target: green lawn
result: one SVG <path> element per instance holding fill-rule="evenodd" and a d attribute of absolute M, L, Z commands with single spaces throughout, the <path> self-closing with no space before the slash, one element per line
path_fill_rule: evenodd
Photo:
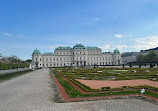
<path fill-rule="evenodd" d="M 0 75 L 0 82 L 11 79 L 15 77 L 20 76 L 24 74 L 28 73 L 32 71 L 31 69 L 27 70 L 18 72 L 10 73 L 2 75 Z"/>

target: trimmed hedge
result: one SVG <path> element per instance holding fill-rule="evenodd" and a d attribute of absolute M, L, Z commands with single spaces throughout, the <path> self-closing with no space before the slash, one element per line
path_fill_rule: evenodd
<path fill-rule="evenodd" d="M 16 72 L 6 74 L 0 75 L 0 82 L 6 80 L 8 80 L 15 77 L 28 73 L 32 71 L 34 71 L 30 69 L 28 70 L 27 70 Z"/>
<path fill-rule="evenodd" d="M 133 94 L 137 94 L 141 92 L 139 91 L 128 91 L 114 92 L 99 93 L 82 94 L 79 90 L 78 90 L 73 87 L 69 82 L 62 77 L 60 76 L 62 75 L 57 74 L 56 70 L 51 71 L 53 72 L 53 73 L 56 77 L 60 83 L 62 85 L 69 96 L 71 98 L 88 97 L 99 96 L 103 96 L 116 95 L 120 95 Z"/>
<path fill-rule="evenodd" d="M 6 70 L 13 69 L 22 68 L 29 67 L 29 64 L 19 64 L 5 63 L 0 63 L 0 70 Z"/>

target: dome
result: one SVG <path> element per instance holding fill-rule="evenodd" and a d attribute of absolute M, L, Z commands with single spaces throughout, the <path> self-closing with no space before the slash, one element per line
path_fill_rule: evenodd
<path fill-rule="evenodd" d="M 116 50 L 115 48 L 114 53 L 116 53 L 120 54 L 120 52 L 117 48 Z"/>
<path fill-rule="evenodd" d="M 33 52 L 33 54 L 41 54 L 39 50 L 36 48 Z"/>
<path fill-rule="evenodd" d="M 95 47 L 88 47 L 90 46 L 86 47 L 88 51 L 89 50 L 102 50 L 100 48 L 93 46 Z"/>
<path fill-rule="evenodd" d="M 81 44 L 77 44 L 72 48 L 75 49 L 86 49 L 84 48 L 86 47 Z"/>
<path fill-rule="evenodd" d="M 73 48 L 66 46 L 67 47 L 60 46 L 54 50 L 71 50 Z"/>

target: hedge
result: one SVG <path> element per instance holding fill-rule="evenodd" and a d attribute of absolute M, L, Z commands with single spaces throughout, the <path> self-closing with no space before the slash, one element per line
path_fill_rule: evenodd
<path fill-rule="evenodd" d="M 22 68 L 29 67 L 29 64 L 19 64 L 5 63 L 0 63 L 0 70 L 6 70 L 13 69 Z"/>

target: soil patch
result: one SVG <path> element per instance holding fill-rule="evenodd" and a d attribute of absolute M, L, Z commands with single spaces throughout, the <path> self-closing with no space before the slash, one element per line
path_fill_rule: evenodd
<path fill-rule="evenodd" d="M 147 79 L 132 80 L 120 80 L 116 81 L 104 80 L 89 80 L 75 79 L 80 82 L 81 82 L 81 83 L 86 85 L 92 88 L 93 89 L 99 89 L 103 87 L 104 87 L 119 88 L 123 86 L 137 86 L 146 85 L 156 87 L 158 88 L 158 82 L 154 81 L 146 80 Z"/>

